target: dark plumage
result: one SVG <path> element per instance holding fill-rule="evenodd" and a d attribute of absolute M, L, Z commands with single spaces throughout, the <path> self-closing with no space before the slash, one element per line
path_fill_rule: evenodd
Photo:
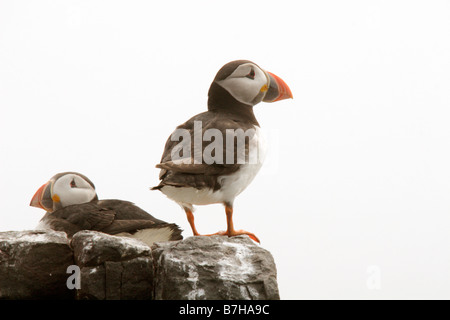
<path fill-rule="evenodd" d="M 217 179 L 218 176 L 231 174 L 239 170 L 241 165 L 237 163 L 237 158 L 238 154 L 237 147 L 237 143 L 233 143 L 233 149 L 234 161 L 230 164 L 225 163 L 227 151 L 226 139 L 223 139 L 223 153 L 222 157 L 224 164 L 215 163 L 211 164 L 206 164 L 202 156 L 202 164 L 194 164 L 194 145 L 193 141 L 194 129 L 194 122 L 198 121 L 202 122 L 202 136 L 207 129 L 216 129 L 220 131 L 225 138 L 227 129 L 241 129 L 245 131 L 254 127 L 249 121 L 239 113 L 234 114 L 230 114 L 218 111 L 209 111 L 196 115 L 183 124 L 176 128 L 188 130 L 191 137 L 191 157 L 190 164 L 184 164 L 174 163 L 171 158 L 172 149 L 180 142 L 174 141 L 169 137 L 166 143 L 160 164 L 155 166 L 161 169 L 160 176 L 161 181 L 159 185 L 151 189 L 158 190 L 167 185 L 179 187 L 190 186 L 197 189 L 208 188 L 213 190 L 217 190 L 221 187 L 221 183 Z M 245 150 L 248 155 L 250 137 L 245 140 Z M 202 155 L 207 145 L 203 143 L 202 148 Z"/>
<path fill-rule="evenodd" d="M 115 235 L 123 232 L 133 234 L 140 230 L 147 229 L 157 229 L 166 228 L 171 230 L 172 234 L 169 240 L 182 240 L 181 229 L 175 224 L 171 224 L 155 218 L 129 201 L 115 200 L 101 200 L 81 204 L 71 205 L 57 210 L 53 212 L 47 212 L 44 216 L 41 221 L 48 225 L 50 229 L 58 231 L 64 231 L 70 237 L 77 232 L 83 230 L 91 230 L 100 231 L 108 234 Z"/>

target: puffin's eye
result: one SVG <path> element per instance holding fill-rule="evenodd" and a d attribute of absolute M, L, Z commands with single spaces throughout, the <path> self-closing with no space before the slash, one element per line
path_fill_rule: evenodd
<path fill-rule="evenodd" d="M 73 188 L 77 187 L 77 186 L 74 179 L 72 179 L 72 181 L 70 183 L 70 187 Z"/>
<path fill-rule="evenodd" d="M 255 72 L 253 68 L 252 68 L 249 74 L 246 75 L 247 78 L 254 80 L 255 76 Z"/>

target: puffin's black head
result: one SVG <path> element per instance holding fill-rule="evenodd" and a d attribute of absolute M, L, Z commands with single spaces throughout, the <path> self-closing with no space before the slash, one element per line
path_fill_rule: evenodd
<path fill-rule="evenodd" d="M 33 197 L 30 203 L 30 206 L 41 208 L 49 212 L 52 212 L 58 209 L 71 205 L 84 203 L 96 200 L 98 200 L 94 185 L 90 179 L 80 173 L 74 172 L 63 172 L 55 175 L 45 184 L 39 188 Z"/>
<path fill-rule="evenodd" d="M 277 76 L 260 68 L 259 66 L 252 62 L 247 60 L 238 60 L 227 63 L 219 70 L 210 88 L 208 95 L 209 97 L 208 104 L 209 110 L 213 109 L 226 108 L 236 104 L 240 104 L 251 107 L 262 101 L 267 102 L 273 102 L 289 98 L 293 98 L 291 91 L 285 82 Z"/>

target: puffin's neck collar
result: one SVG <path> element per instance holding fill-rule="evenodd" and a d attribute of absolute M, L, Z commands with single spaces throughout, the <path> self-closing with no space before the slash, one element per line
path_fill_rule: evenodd
<path fill-rule="evenodd" d="M 242 103 L 238 101 L 227 91 L 215 82 L 213 82 L 210 88 L 208 95 L 208 110 L 211 111 L 224 113 L 232 115 L 236 118 L 242 120 L 249 122 L 255 125 L 259 126 L 253 111 L 253 106 Z"/>

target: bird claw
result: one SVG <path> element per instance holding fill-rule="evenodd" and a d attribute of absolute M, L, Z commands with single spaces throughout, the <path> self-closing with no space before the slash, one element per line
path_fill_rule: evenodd
<path fill-rule="evenodd" d="M 250 232 L 243 230 L 232 230 L 231 232 L 225 231 L 219 231 L 213 234 L 206 235 L 208 236 L 219 235 L 223 236 L 227 236 L 231 237 L 241 235 L 246 235 L 250 237 L 253 240 L 258 243 L 260 243 L 260 241 L 256 235 Z"/>

